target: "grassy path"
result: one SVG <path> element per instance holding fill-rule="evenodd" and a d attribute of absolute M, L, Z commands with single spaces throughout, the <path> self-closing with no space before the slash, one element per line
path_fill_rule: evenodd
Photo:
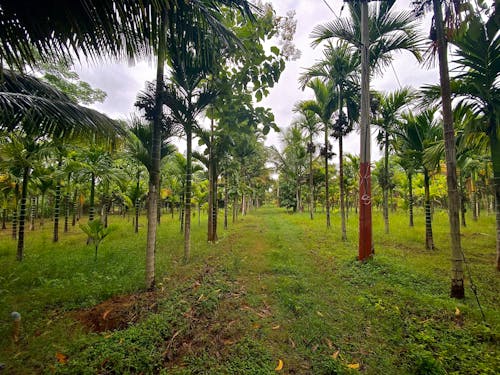
<path fill-rule="evenodd" d="M 118 228 L 115 237 L 104 245 L 98 263 L 92 261 L 80 235 L 76 233 L 53 249 L 45 238 L 28 244 L 28 259 L 20 265 L 11 261 L 11 246 L 0 245 L 0 265 L 10 270 L 0 278 L 1 314 L 17 309 L 26 317 L 22 340 L 16 346 L 9 343 L 10 326 L 4 321 L 0 326 L 0 362 L 6 363 L 8 374 L 52 373 L 87 374 L 141 373 L 146 374 L 338 374 L 362 372 L 368 374 L 492 374 L 500 372 L 498 295 L 499 279 L 490 266 L 494 237 L 484 233 L 481 222 L 464 230 L 464 245 L 473 261 L 476 280 L 488 321 L 485 326 L 470 291 L 464 302 L 448 299 L 448 255 L 442 251 L 428 252 L 422 249 L 421 232 L 407 229 L 405 219 L 394 216 L 393 234 L 385 236 L 375 224 L 376 257 L 363 265 L 356 261 L 356 217 L 350 217 L 347 242 L 341 242 L 335 215 L 332 229 L 327 231 L 320 214 L 313 222 L 304 214 L 289 215 L 277 208 L 263 208 L 242 218 L 213 245 L 205 242 L 205 226 L 193 226 L 193 259 L 187 264 L 182 264 L 182 241 L 176 220 L 163 219 L 159 234 L 158 263 L 158 291 L 152 295 L 131 294 L 142 289 L 144 235 L 133 236 L 127 227 Z M 81 309 L 107 324 L 118 312 L 127 318 L 117 331 L 91 332 L 74 317 Z M 439 232 L 447 217 L 435 215 L 438 248 L 445 248 L 447 238 Z M 283 369 L 276 371 L 279 360 L 283 361 Z M 117 295 L 127 295 L 123 298 L 107 299 Z M 42 250 L 32 250 L 43 242 Z"/>

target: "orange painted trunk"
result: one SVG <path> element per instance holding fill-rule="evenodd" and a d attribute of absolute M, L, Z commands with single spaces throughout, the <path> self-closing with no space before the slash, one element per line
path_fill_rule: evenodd
<path fill-rule="evenodd" d="M 367 259 L 372 255 L 372 216 L 371 187 L 370 162 L 360 163 L 360 179 L 359 200 L 360 204 L 359 221 L 359 254 L 358 258 L 361 262 Z"/>

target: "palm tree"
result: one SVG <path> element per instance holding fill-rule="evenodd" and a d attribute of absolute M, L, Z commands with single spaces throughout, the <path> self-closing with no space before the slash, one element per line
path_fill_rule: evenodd
<path fill-rule="evenodd" d="M 331 145 L 329 142 L 329 129 L 332 125 L 331 117 L 337 108 L 336 98 L 333 94 L 333 88 L 331 83 L 329 82 L 325 84 L 318 78 L 314 78 L 306 85 L 314 91 L 315 100 L 307 100 L 302 103 L 302 108 L 305 110 L 314 112 L 322 121 L 324 133 L 324 147 L 321 148 L 321 154 L 324 158 L 325 162 L 325 195 L 326 217 L 326 224 L 329 229 L 331 225 L 330 220 L 329 178 L 328 167 L 328 161 L 334 154 L 331 150 Z"/>
<path fill-rule="evenodd" d="M 424 157 L 425 150 L 439 140 L 442 139 L 442 135 L 439 122 L 435 118 L 436 108 L 430 108 L 416 115 L 409 113 L 403 115 L 403 122 L 396 131 L 398 138 L 398 148 L 400 153 L 412 158 L 412 165 L 419 166 L 424 176 L 424 184 L 425 196 L 424 200 L 426 233 L 425 238 L 426 249 L 434 249 L 432 226 L 430 194 L 430 174 L 435 166 L 429 164 Z"/>
<path fill-rule="evenodd" d="M 385 226 L 385 234 L 389 233 L 388 191 L 390 183 L 389 160 L 390 146 L 393 139 L 393 130 L 397 123 L 401 121 L 401 116 L 403 112 L 407 107 L 411 100 L 415 97 L 412 91 L 408 86 L 390 93 L 379 95 L 377 115 L 372 122 L 379 128 L 379 133 L 377 137 L 380 146 L 384 151 L 384 165 L 382 177 L 383 201 L 383 214 Z"/>
<path fill-rule="evenodd" d="M 280 183 L 286 183 L 294 189 L 295 204 L 293 210 L 297 212 L 301 211 L 302 207 L 301 200 L 301 186 L 304 176 L 306 168 L 307 149 L 302 140 L 302 134 L 299 125 L 293 125 L 287 129 L 283 135 L 283 150 L 279 150 L 273 146 L 271 147 L 273 159 L 273 161 L 276 165 L 277 169 L 280 173 Z"/>
<path fill-rule="evenodd" d="M 25 228 L 26 208 L 29 179 L 31 172 L 40 158 L 46 155 L 48 142 L 42 138 L 32 134 L 30 135 L 18 131 L 7 134 L 2 140 L 0 151 L 0 163 L 4 166 L 8 166 L 18 171 L 22 180 L 19 216 L 19 221 L 17 251 L 16 260 L 22 261 L 24 254 L 24 240 Z"/>
<path fill-rule="evenodd" d="M 417 60 L 421 60 L 420 47 L 422 39 L 416 30 L 415 16 L 409 12 L 393 12 L 394 0 L 381 2 L 372 3 L 368 16 L 369 32 L 368 60 L 372 71 L 380 72 L 392 61 L 394 52 L 406 50 L 412 53 Z M 319 45 L 322 41 L 334 38 L 344 41 L 357 50 L 360 56 L 362 47 L 361 34 L 361 2 L 349 3 L 349 18 L 339 18 L 323 25 L 318 25 L 312 31 L 313 45 Z M 372 248 L 371 237 L 371 201 L 365 211 L 367 217 L 360 217 L 360 229 L 363 222 L 367 223 L 368 235 L 360 230 L 360 254 L 361 252 L 361 243 L 367 244 Z M 370 181 L 369 158 L 368 154 L 368 160 L 363 160 L 360 167 L 364 169 L 361 171 L 362 179 L 368 191 L 363 194 L 370 196 Z M 369 136 L 368 143 L 362 145 L 362 157 L 365 150 L 369 150 Z M 364 248 L 363 252 L 368 251 L 371 255 L 372 250 Z M 362 241 L 361 235 L 367 237 Z M 363 134 L 370 132 L 365 129 Z"/>
<path fill-rule="evenodd" d="M 294 120 L 293 124 L 299 126 L 306 131 L 308 139 L 307 150 L 308 155 L 309 153 L 309 209 L 311 221 L 313 219 L 314 205 L 314 200 L 313 161 L 313 156 L 315 152 L 315 146 L 313 141 L 314 137 L 319 133 L 320 129 L 319 127 L 320 121 L 318 117 L 314 112 L 309 110 L 305 110 L 302 105 L 304 103 L 300 102 L 295 105 L 294 111 L 299 112 L 299 117 Z"/>
<path fill-rule="evenodd" d="M 335 48 L 330 41 L 324 51 L 324 59 L 314 65 L 301 75 L 300 80 L 304 86 L 312 77 L 317 77 L 331 84 L 336 96 L 338 112 L 337 120 L 333 124 L 333 136 L 339 140 L 339 172 L 340 194 L 340 203 L 342 238 L 345 242 L 347 238 L 346 225 L 344 180 L 343 175 L 344 171 L 343 166 L 343 137 L 353 130 L 353 122 L 357 120 L 358 116 L 358 93 L 359 89 L 358 78 L 360 67 L 360 62 L 359 55 L 355 54 L 355 49 L 345 41 L 341 41 Z M 344 107 L 347 107 L 347 117 L 344 112 Z"/>
<path fill-rule="evenodd" d="M 500 90 L 498 86 L 498 81 L 500 62 L 500 40 L 498 36 L 498 16 L 496 9 L 485 24 L 478 15 L 471 19 L 465 32 L 457 37 L 453 42 L 458 48 L 457 53 L 458 59 L 454 60 L 461 72 L 453 81 L 452 94 L 461 98 L 470 105 L 475 115 L 482 118 L 484 125 L 483 130 L 489 137 L 491 157 L 493 168 L 493 176 L 496 205 L 496 225 L 497 229 L 496 248 L 497 252 L 496 265 L 497 270 L 500 271 L 500 98 Z"/>

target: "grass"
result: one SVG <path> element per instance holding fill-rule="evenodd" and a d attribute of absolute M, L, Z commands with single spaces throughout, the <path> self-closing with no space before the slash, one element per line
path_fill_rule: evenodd
<path fill-rule="evenodd" d="M 173 374 L 272 374 L 280 358 L 284 363 L 282 374 L 344 374 L 360 372 L 371 374 L 495 374 L 500 372 L 498 295 L 499 279 L 493 266 L 495 254 L 494 216 L 484 216 L 462 229 L 463 248 L 486 318 L 484 323 L 467 277 L 466 300 L 449 299 L 450 275 L 448 224 L 445 212 L 436 211 L 433 226 L 437 251 L 425 251 L 423 213 L 416 212 L 415 228 L 409 228 L 403 212 L 390 215 L 391 233 L 385 234 L 380 212 L 374 211 L 374 240 L 376 252 L 374 259 L 362 264 L 357 261 L 357 216 L 351 213 L 348 224 L 348 240 L 342 243 L 338 213 L 333 213 L 331 230 L 326 230 L 324 217 L 319 212 L 312 222 L 306 213 L 291 215 L 280 209 L 265 207 L 243 217 L 227 231 L 221 231 L 219 243 L 206 244 L 206 216 L 199 227 L 195 219 L 192 234 L 192 261 L 182 264 L 182 237 L 176 220 L 163 216 L 158 236 L 156 308 L 125 329 L 98 333 L 90 332 L 74 316 L 75 311 L 87 309 L 114 296 L 140 292 L 144 287 L 145 226 L 135 235 L 128 219 L 111 217 L 115 228 L 100 246 L 97 261 L 93 260 L 93 247 L 85 245 L 85 235 L 78 229 L 63 235 L 59 243 L 52 244 L 49 222 L 44 229 L 27 233 L 26 258 L 22 263 L 15 262 L 15 243 L 4 231 L 0 236 L 0 362 L 4 363 L 9 374 L 53 373 L 76 374 L 150 373 Z M 8 317 L 12 310 L 22 314 L 22 334 L 18 344 L 11 341 L 12 322 Z"/>

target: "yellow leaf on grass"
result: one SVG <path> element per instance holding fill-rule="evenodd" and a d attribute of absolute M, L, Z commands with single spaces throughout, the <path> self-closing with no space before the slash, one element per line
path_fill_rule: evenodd
<path fill-rule="evenodd" d="M 320 311 L 318 311 L 316 312 L 318 316 L 323 317 L 324 317 L 324 313 L 323 315 Z"/>
<path fill-rule="evenodd" d="M 358 369 L 360 368 L 360 364 L 358 363 L 354 363 L 352 364 L 348 364 L 348 366 L 347 367 L 351 369 Z"/>
<path fill-rule="evenodd" d="M 276 368 L 275 367 L 275 371 L 281 371 L 283 368 L 284 363 L 283 362 L 280 358 L 278 361 L 278 364 Z"/>
<path fill-rule="evenodd" d="M 278 330 L 280 327 L 280 325 L 276 325 L 272 327 L 272 330 Z"/>
<path fill-rule="evenodd" d="M 55 355 L 56 358 L 58 363 L 64 364 L 67 363 L 67 356 L 65 354 L 58 352 Z"/>
<path fill-rule="evenodd" d="M 460 316 L 461 312 L 457 306 L 456 308 L 455 312 L 455 316 L 458 316 L 456 317 Z"/>
<path fill-rule="evenodd" d="M 338 350 L 331 355 L 333 359 L 337 359 L 340 353 L 340 351 Z"/>

